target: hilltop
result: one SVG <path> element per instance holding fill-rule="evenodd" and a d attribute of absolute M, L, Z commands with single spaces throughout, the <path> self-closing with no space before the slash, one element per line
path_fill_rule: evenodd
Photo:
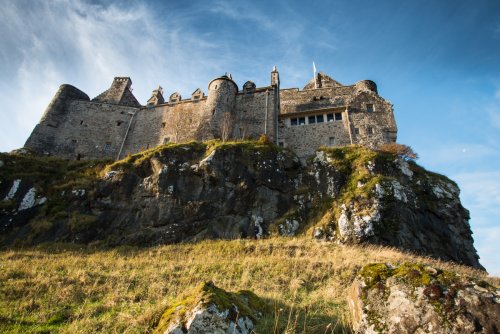
<path fill-rule="evenodd" d="M 423 328 L 432 333 L 451 332 L 470 327 L 470 333 L 490 333 L 498 329 L 499 300 L 498 279 L 488 277 L 479 263 L 468 222 L 469 214 L 460 204 L 458 185 L 444 176 L 427 171 L 407 157 L 386 151 L 377 151 L 359 146 L 320 149 L 310 159 L 301 161 L 292 151 L 275 146 L 264 138 L 258 141 L 171 143 L 114 161 L 108 160 L 73 161 L 31 154 L 24 150 L 0 155 L 0 239 L 2 264 L 0 317 L 6 332 L 123 332 L 202 333 L 199 327 L 231 333 L 334 332 L 399 332 Z M 409 306 L 392 308 L 394 302 Z"/>

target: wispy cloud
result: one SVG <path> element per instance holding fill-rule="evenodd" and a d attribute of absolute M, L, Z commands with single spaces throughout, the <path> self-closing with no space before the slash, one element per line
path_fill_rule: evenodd
<path fill-rule="evenodd" d="M 0 99 L 5 104 L 0 113 L 1 119 L 12 119 L 10 130 L 1 131 L 0 151 L 21 146 L 61 83 L 70 83 L 85 91 L 91 97 L 108 88 L 114 76 L 131 76 L 134 82 L 134 93 L 143 102 L 148 98 L 151 91 L 160 83 L 168 91 L 176 90 L 190 92 L 195 91 L 194 82 L 208 82 L 208 73 L 219 72 L 207 65 L 216 55 L 216 46 L 191 30 L 187 24 L 190 19 L 181 15 L 163 17 L 168 22 L 163 24 L 151 9 L 145 5 L 132 3 L 126 6 L 113 2 L 106 5 L 95 4 L 82 0 L 55 0 L 50 2 L 34 1 L 22 1 L 6 3 L 0 14 L 0 45 L 0 58 L 7 66 L 0 68 L 1 75 L 12 78 L 0 87 Z"/>
<path fill-rule="evenodd" d="M 464 173 L 453 175 L 453 179 L 458 182 L 462 189 L 461 197 L 470 205 L 474 207 L 474 212 L 495 211 L 500 217 L 500 171 L 477 171 L 479 172 Z"/>

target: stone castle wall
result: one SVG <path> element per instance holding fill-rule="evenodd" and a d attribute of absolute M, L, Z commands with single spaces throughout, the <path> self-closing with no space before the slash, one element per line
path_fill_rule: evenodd
<path fill-rule="evenodd" d="M 110 88 L 92 100 L 84 93 L 71 85 L 62 85 L 28 140 L 24 146 L 38 152 L 70 158 L 118 158 L 169 142 L 183 142 L 193 140 L 206 140 L 222 137 L 221 129 L 229 130 L 231 139 L 257 138 L 264 133 L 277 144 L 294 150 L 301 158 L 311 154 L 320 146 L 338 146 L 357 144 L 373 147 L 395 140 L 397 131 L 391 104 L 378 95 L 376 84 L 370 80 L 361 81 L 351 86 L 343 86 L 322 73 L 318 74 L 317 81 L 311 80 L 304 89 L 279 89 L 279 74 L 273 69 L 270 86 L 258 88 L 251 82 L 246 82 L 241 92 L 229 75 L 216 78 L 209 83 L 207 97 L 199 89 L 194 92 L 191 99 L 181 100 L 179 95 L 174 93 L 168 102 L 163 102 L 162 89 L 155 90 L 147 106 L 140 106 L 130 90 L 131 82 L 130 78 L 115 78 Z"/>
<path fill-rule="evenodd" d="M 277 98 L 274 88 L 270 87 L 248 94 L 242 93 L 237 95 L 236 100 L 236 106 L 235 110 L 236 120 L 233 133 L 235 138 L 257 138 L 263 134 L 267 134 L 271 140 L 275 140 L 275 131 L 277 119 L 275 110 L 274 109 L 275 99 Z"/>

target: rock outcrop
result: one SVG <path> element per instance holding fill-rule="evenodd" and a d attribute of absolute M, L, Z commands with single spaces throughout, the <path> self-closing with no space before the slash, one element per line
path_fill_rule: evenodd
<path fill-rule="evenodd" d="M 254 332 L 256 322 L 262 316 L 262 312 L 266 312 L 269 306 L 250 291 L 240 291 L 237 293 L 230 293 L 215 286 L 212 282 L 201 284 L 192 291 L 170 305 L 163 314 L 154 332 L 158 334 L 202 334 L 206 333 L 221 334 L 249 334 Z"/>
<path fill-rule="evenodd" d="M 468 222 L 469 213 L 461 206 L 457 184 L 443 176 L 426 171 L 417 165 L 394 155 L 354 146 L 319 150 L 314 158 L 301 162 L 292 152 L 280 149 L 268 143 L 250 142 L 222 143 L 217 142 L 193 143 L 171 144 L 147 151 L 107 165 L 103 162 L 70 162 L 59 159 L 16 154 L 0 156 L 3 165 L 0 169 L 0 242 L 3 246 L 17 243 L 32 244 L 50 241 L 89 243 L 151 245 L 214 238 L 261 238 L 273 233 L 290 236 L 300 233 L 309 233 L 316 238 L 341 243 L 369 243 L 393 246 L 415 252 L 480 268 Z"/>
<path fill-rule="evenodd" d="M 313 160 L 310 173 L 314 176 L 319 193 L 333 199 L 333 204 L 325 213 L 315 226 L 314 235 L 318 238 L 332 240 L 341 243 L 371 243 L 387 245 L 443 259 L 480 267 L 474 246 L 469 223 L 469 212 L 460 203 L 458 186 L 451 180 L 441 175 L 427 171 L 414 163 L 395 156 L 377 153 L 363 148 L 320 149 Z"/>
<path fill-rule="evenodd" d="M 440 333 L 460 334 L 477 333 L 498 333 L 500 329 L 500 290 L 493 287 L 486 282 L 420 264 L 404 263 L 396 267 L 386 264 L 373 264 L 365 266 L 360 272 L 352 286 L 349 301 L 354 330 L 358 333 Z"/>

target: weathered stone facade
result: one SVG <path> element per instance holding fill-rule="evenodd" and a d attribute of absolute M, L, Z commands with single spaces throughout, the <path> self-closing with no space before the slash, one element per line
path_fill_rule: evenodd
<path fill-rule="evenodd" d="M 62 85 L 24 146 L 40 153 L 71 158 L 118 158 L 169 142 L 180 142 L 192 140 L 257 138 L 264 133 L 277 144 L 293 149 L 300 157 L 308 156 L 321 146 L 341 146 L 349 144 L 358 144 L 373 147 L 396 140 L 397 129 L 391 104 L 379 96 L 375 82 L 365 80 L 350 86 L 344 86 L 320 72 L 302 89 L 280 89 L 279 73 L 275 67 L 271 73 L 271 85 L 257 88 L 253 82 L 247 81 L 241 90 L 228 74 L 211 81 L 208 86 L 208 96 L 200 89 L 195 90 L 190 99 L 183 99 L 179 93 L 172 93 L 167 101 L 160 86 L 155 90 L 145 106 L 141 105 L 131 92 L 131 78 L 121 77 L 115 78 L 110 88 L 92 100 L 84 93 L 71 85 Z"/>

